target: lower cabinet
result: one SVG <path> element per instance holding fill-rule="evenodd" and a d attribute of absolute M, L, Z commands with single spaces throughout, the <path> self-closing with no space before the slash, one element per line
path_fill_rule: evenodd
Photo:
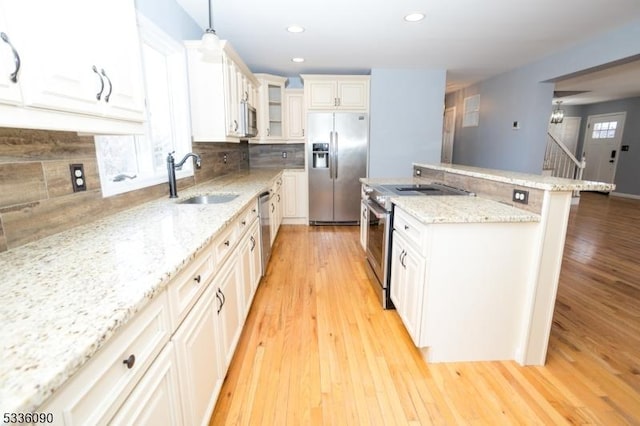
<path fill-rule="evenodd" d="M 174 335 L 172 340 L 176 347 L 179 382 L 184 414 L 182 424 L 189 425 L 197 425 L 206 423 L 212 411 L 222 384 L 220 373 L 223 363 L 222 358 L 218 351 L 219 329 L 219 320 L 218 316 L 220 303 L 217 293 L 218 287 L 212 284 L 206 290 Z"/>
<path fill-rule="evenodd" d="M 179 389 L 178 372 L 178 364 L 175 357 L 174 345 L 169 342 L 120 409 L 110 423 L 116 425 L 147 426 L 153 426 L 165 424 L 177 425 L 183 423 L 183 415 Z"/>
<path fill-rule="evenodd" d="M 285 170 L 283 173 L 283 187 L 282 192 L 283 204 L 282 209 L 283 223 L 288 224 L 302 224 L 306 225 L 308 222 L 308 193 L 307 176 L 304 170 L 294 171 Z"/>
<path fill-rule="evenodd" d="M 368 210 L 366 200 L 363 199 L 361 202 L 361 206 L 360 229 L 360 243 L 365 253 L 367 249 L 368 225 L 369 225 L 368 220 Z"/>
<path fill-rule="evenodd" d="M 394 230 L 391 266 L 390 295 L 398 313 L 416 346 L 420 346 L 420 336 L 421 330 L 423 293 L 425 286 L 425 258 L 398 232 Z"/>
<path fill-rule="evenodd" d="M 140 312 L 70 380 L 37 410 L 53 413 L 57 424 L 70 425 L 99 424 L 150 425 L 204 425 L 208 424 L 228 368 L 234 354 L 248 312 L 261 276 L 260 234 L 256 200 L 254 204 L 247 206 L 238 219 L 228 225 L 226 229 L 169 283 L 168 289 L 155 298 Z"/>

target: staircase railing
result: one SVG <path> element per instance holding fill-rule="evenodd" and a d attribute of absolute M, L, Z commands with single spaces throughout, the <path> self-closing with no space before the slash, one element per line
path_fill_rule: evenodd
<path fill-rule="evenodd" d="M 554 136 L 548 133 L 548 137 L 543 166 L 543 169 L 550 172 L 552 176 L 573 179 L 582 179 L 583 173 L 586 165 L 585 156 L 579 161 L 562 142 L 557 140 Z M 574 191 L 574 196 L 579 196 L 578 191 Z"/>
<path fill-rule="evenodd" d="M 562 142 L 557 140 L 554 136 L 548 133 L 548 137 L 543 166 L 543 170 L 550 170 L 552 176 L 573 179 L 582 179 L 582 175 L 586 164 L 584 156 L 581 161 L 575 157 Z"/>

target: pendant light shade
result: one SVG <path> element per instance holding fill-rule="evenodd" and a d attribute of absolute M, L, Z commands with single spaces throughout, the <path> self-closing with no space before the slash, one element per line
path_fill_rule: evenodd
<path fill-rule="evenodd" d="M 211 0 L 208 1 L 209 8 L 209 26 L 206 30 L 202 37 L 202 42 L 201 49 L 203 53 L 214 53 L 220 49 L 220 41 L 213 27 L 212 9 L 211 4 Z"/>

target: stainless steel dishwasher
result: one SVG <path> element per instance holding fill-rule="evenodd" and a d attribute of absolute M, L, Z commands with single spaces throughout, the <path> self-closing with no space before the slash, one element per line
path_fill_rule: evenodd
<path fill-rule="evenodd" d="M 262 275 L 265 276 L 268 262 L 270 258 L 271 250 L 271 243 L 270 232 L 271 224 L 270 209 L 271 191 L 265 191 L 259 195 L 259 210 L 260 222 L 262 265 Z"/>

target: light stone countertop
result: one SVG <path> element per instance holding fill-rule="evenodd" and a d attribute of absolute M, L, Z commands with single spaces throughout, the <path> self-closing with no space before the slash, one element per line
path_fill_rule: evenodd
<path fill-rule="evenodd" d="M 95 353 L 137 312 L 164 289 L 170 280 L 247 205 L 259 195 L 281 171 L 262 169 L 219 178 L 179 192 L 179 199 L 162 198 L 0 254 L 0 291 L 2 295 L 0 339 L 2 346 L 0 369 L 0 412 L 33 412 Z M 242 194 L 231 202 L 211 205 L 180 205 L 175 201 L 212 192 L 229 192 Z"/>
<path fill-rule="evenodd" d="M 454 164 L 431 164 L 413 163 L 413 166 L 467 176 L 490 180 L 494 181 L 550 191 L 611 191 L 615 189 L 615 185 L 607 183 L 581 180 L 576 180 L 540 175 L 490 169 Z"/>
<path fill-rule="evenodd" d="M 533 213 L 482 197 L 470 196 L 433 196 L 407 195 L 390 197 L 392 203 L 402 208 L 424 224 L 437 223 L 466 223 L 499 222 L 540 222 L 540 215 Z M 386 184 L 423 184 L 433 182 L 424 178 L 361 178 L 360 183 L 373 185 Z"/>
<path fill-rule="evenodd" d="M 495 201 L 479 197 L 478 196 L 406 196 L 392 197 L 391 201 L 396 205 L 409 213 L 421 222 L 426 224 L 441 223 L 478 223 L 501 222 L 505 223 L 512 222 L 540 222 L 540 216 L 536 214 Z"/>

